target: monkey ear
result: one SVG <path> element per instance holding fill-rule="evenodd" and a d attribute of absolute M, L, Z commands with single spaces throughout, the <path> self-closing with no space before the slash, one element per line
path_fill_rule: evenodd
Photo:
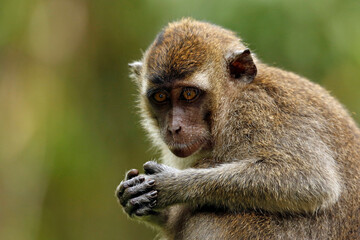
<path fill-rule="evenodd" d="M 234 79 L 240 80 L 244 82 L 248 83 L 252 82 L 255 77 L 257 73 L 257 69 L 255 64 L 252 58 L 251 53 L 249 49 L 247 49 L 243 51 L 236 51 L 228 57 L 228 66 L 230 74 L 230 76 Z"/>
<path fill-rule="evenodd" d="M 136 62 L 130 63 L 128 65 L 130 69 L 130 77 L 134 79 L 134 80 L 139 78 L 140 74 L 142 69 L 143 63 L 139 61 L 134 61 Z"/>

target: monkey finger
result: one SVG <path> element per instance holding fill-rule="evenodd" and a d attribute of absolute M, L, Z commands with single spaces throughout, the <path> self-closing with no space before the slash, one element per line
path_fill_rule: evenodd
<path fill-rule="evenodd" d="M 124 207 L 124 211 L 129 215 L 131 216 L 135 210 L 136 211 L 140 206 L 136 204 L 138 203 L 131 204 L 131 202 L 129 201 L 122 207 Z"/>
<path fill-rule="evenodd" d="M 155 190 L 152 191 L 147 193 L 134 198 L 130 200 L 129 201 L 130 204 L 135 205 L 144 205 L 154 201 L 157 197 L 157 191 Z"/>
<path fill-rule="evenodd" d="M 138 209 L 148 206 L 150 207 L 154 205 L 154 202 L 156 202 L 157 195 L 157 191 L 152 191 L 150 192 L 131 199 L 125 204 L 125 210 L 128 214 L 132 215 L 131 214 Z"/>
<path fill-rule="evenodd" d="M 125 190 L 126 189 L 133 186 L 137 184 L 142 184 L 140 183 L 144 182 L 145 178 L 144 176 L 136 176 L 138 177 L 134 177 L 129 180 L 122 181 L 119 185 L 116 190 L 116 195 L 119 199 L 122 196 Z"/>
<path fill-rule="evenodd" d="M 139 175 L 141 176 L 137 176 L 123 182 L 122 187 L 122 188 L 126 189 L 127 188 L 132 187 L 136 185 L 140 184 L 144 182 L 145 178 L 143 175 Z"/>
<path fill-rule="evenodd" d="M 117 187 L 115 192 L 115 196 L 120 199 L 120 198 L 122 195 L 124 189 L 123 186 L 123 181 L 121 181 L 119 185 Z"/>
<path fill-rule="evenodd" d="M 120 200 L 123 205 L 124 202 L 124 204 L 131 199 L 140 195 L 147 192 L 153 188 L 155 184 L 155 180 L 151 180 L 147 181 L 142 183 L 143 184 L 136 185 L 132 187 L 125 189 L 123 195 L 122 195 Z"/>
<path fill-rule="evenodd" d="M 164 171 L 165 169 L 164 165 L 156 163 L 157 162 L 151 161 L 149 161 L 147 162 L 143 165 L 143 167 L 146 175 L 147 174 L 149 175 L 159 173 Z"/>
<path fill-rule="evenodd" d="M 156 212 L 152 210 L 152 208 L 148 206 L 144 206 L 144 207 L 138 209 L 134 211 L 134 214 L 137 216 L 142 217 L 140 216 L 151 215 L 156 214 Z"/>
<path fill-rule="evenodd" d="M 126 188 L 124 185 L 124 181 L 121 181 L 121 182 L 118 186 L 116 190 L 116 196 L 120 199 L 122 196 Z"/>
<path fill-rule="evenodd" d="M 135 169 L 132 169 L 128 171 L 126 175 L 126 180 L 129 180 L 139 175 L 139 170 Z"/>

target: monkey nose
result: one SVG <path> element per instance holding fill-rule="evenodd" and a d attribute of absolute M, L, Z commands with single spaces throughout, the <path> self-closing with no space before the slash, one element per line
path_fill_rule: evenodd
<path fill-rule="evenodd" d="M 168 132 L 173 135 L 175 134 L 179 134 L 181 130 L 181 126 L 169 126 L 168 128 Z"/>

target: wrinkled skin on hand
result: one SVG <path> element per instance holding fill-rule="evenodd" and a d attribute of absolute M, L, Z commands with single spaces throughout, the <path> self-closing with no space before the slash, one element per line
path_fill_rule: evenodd
<path fill-rule="evenodd" d="M 158 194 L 163 192 L 164 189 L 163 180 L 170 177 L 174 177 L 179 170 L 151 161 L 149 161 L 143 165 L 145 174 L 139 174 L 138 169 L 133 169 L 127 172 L 125 178 L 119 185 L 116 190 L 116 195 L 125 212 L 131 217 L 135 215 L 138 216 L 143 216 L 156 214 L 156 210 L 166 207 L 166 203 L 165 194 Z"/>

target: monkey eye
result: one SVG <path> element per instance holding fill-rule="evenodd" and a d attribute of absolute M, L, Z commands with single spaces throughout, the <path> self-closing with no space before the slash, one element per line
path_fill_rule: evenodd
<path fill-rule="evenodd" d="M 160 103 L 164 103 L 167 99 L 168 97 L 166 92 L 160 91 L 159 92 L 155 92 L 157 93 L 153 94 L 152 98 L 156 101 L 154 102 Z"/>
<path fill-rule="evenodd" d="M 182 93 L 181 98 L 182 98 L 187 101 L 192 101 L 196 100 L 199 95 L 200 92 L 199 89 L 193 88 L 185 88 Z"/>

